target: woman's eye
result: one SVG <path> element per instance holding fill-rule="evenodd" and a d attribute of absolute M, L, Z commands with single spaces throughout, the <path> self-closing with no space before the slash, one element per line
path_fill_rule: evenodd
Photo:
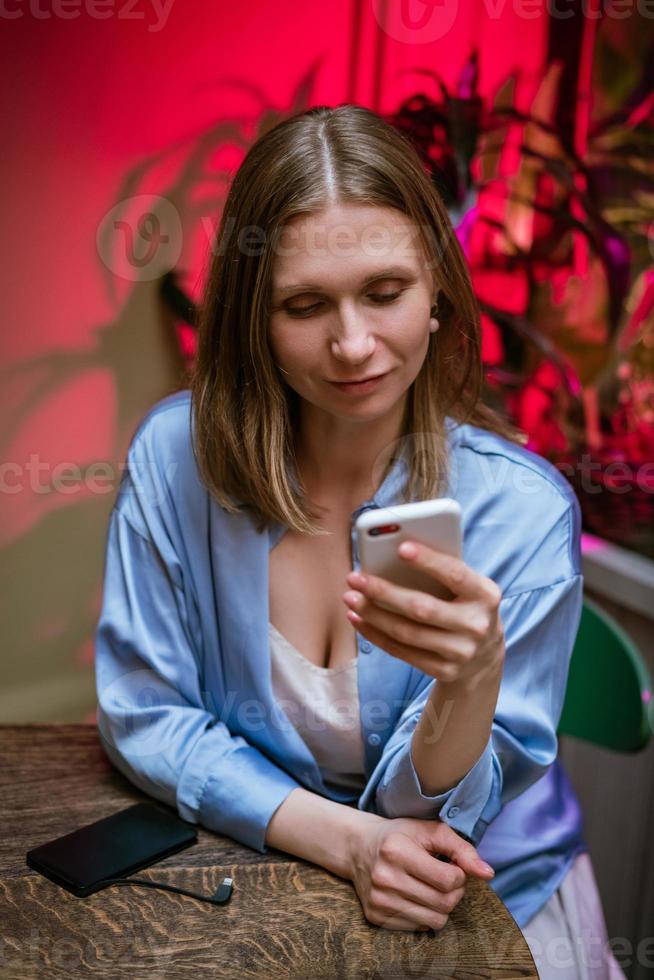
<path fill-rule="evenodd" d="M 371 298 L 380 303 L 390 302 L 396 299 L 401 295 L 401 290 L 393 293 L 377 294 L 371 294 Z"/>
<path fill-rule="evenodd" d="M 373 294 L 369 294 L 371 299 L 377 304 L 382 305 L 393 301 L 400 296 L 402 291 L 397 291 L 392 293 Z M 288 307 L 287 312 L 293 316 L 307 316 L 321 305 L 319 302 L 305 307 Z"/>
<path fill-rule="evenodd" d="M 287 310 L 288 314 L 292 316 L 303 316 L 312 311 L 321 304 L 315 304 L 305 307 L 288 307 Z"/>

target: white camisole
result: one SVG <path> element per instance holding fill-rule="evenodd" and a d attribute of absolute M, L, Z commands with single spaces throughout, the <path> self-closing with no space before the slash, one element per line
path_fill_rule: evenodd
<path fill-rule="evenodd" d="M 324 780 L 342 789 L 362 790 L 366 784 L 363 741 L 361 731 L 357 676 L 357 658 L 342 667 L 324 668 L 314 664 L 305 657 L 269 622 L 269 642 L 271 658 L 273 692 L 280 706 L 314 755 Z"/>

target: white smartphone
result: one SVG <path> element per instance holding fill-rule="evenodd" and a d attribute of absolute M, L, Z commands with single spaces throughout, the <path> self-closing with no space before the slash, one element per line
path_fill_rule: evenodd
<path fill-rule="evenodd" d="M 412 502 L 363 512 L 355 521 L 361 570 L 380 577 L 403 587 L 429 593 L 441 598 L 452 598 L 452 592 L 436 579 L 399 556 L 398 547 L 402 541 L 411 539 L 422 542 L 435 549 L 457 557 L 462 557 L 461 508 L 457 501 L 450 498 L 438 498 L 424 501 Z M 380 607 L 394 611 L 390 606 L 380 601 L 375 600 Z"/>

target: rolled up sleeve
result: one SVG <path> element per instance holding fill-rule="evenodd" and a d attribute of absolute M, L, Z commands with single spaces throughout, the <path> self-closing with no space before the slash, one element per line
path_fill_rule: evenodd
<path fill-rule="evenodd" d="M 489 740 L 477 762 L 453 787 L 433 797 L 423 794 L 411 755 L 411 738 L 435 680 L 431 681 L 407 708 L 385 746 L 384 751 L 358 803 L 359 807 L 390 818 L 403 816 L 424 819 L 441 819 L 477 846 L 487 827 L 504 805 L 542 777 L 556 758 L 558 746 L 556 732 L 562 711 L 570 659 L 581 615 L 583 579 L 580 573 L 555 583 L 506 596 L 501 602 L 500 611 L 505 637 L 505 665 Z"/>
<path fill-rule="evenodd" d="M 188 617 L 188 602 L 181 568 L 163 535 L 159 542 L 136 528 L 120 509 L 114 508 L 110 516 L 106 550 L 102 607 L 95 635 L 95 653 L 98 727 L 103 747 L 112 763 L 139 789 L 176 808 L 181 818 L 230 837 L 265 854 L 267 850 L 264 842 L 267 825 L 276 809 L 299 783 L 241 736 L 233 736 L 213 711 L 206 710 L 200 689 L 199 652 Z"/>

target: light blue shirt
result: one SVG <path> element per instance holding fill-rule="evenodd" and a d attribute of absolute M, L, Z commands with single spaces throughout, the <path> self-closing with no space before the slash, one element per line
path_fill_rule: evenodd
<path fill-rule="evenodd" d="M 562 709 L 570 657 L 581 614 L 580 509 L 569 483 L 545 459 L 489 431 L 447 420 L 452 472 L 447 494 L 459 501 L 463 513 L 463 560 L 499 585 L 507 656 L 490 737 L 478 761 L 454 787 L 436 796 L 423 795 L 411 758 L 410 740 L 434 679 L 356 634 L 358 685 L 367 782 L 360 796 L 325 784 L 315 758 L 273 696 L 268 637 L 268 554 L 286 530 L 280 523 L 259 534 L 249 513 L 228 514 L 201 484 L 192 447 L 190 391 L 181 391 L 162 400 L 145 416 L 132 439 L 108 529 L 102 608 L 96 634 L 97 723 L 109 759 L 137 788 L 174 807 L 182 817 L 264 853 L 267 823 L 288 794 L 298 786 L 381 816 L 439 819 L 472 841 L 497 874 L 490 884 L 523 927 L 556 890 L 577 854 L 585 849 L 579 805 L 557 757 L 557 727 Z M 372 499 L 364 501 L 352 514 L 352 523 L 363 510 L 399 503 L 409 469 L 404 456 L 397 460 Z M 352 527 L 352 566 L 361 568 Z"/>

